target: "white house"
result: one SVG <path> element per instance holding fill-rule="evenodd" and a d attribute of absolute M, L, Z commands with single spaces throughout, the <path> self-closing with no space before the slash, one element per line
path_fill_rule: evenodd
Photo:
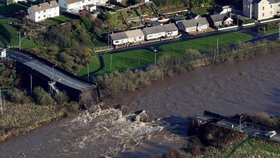
<path fill-rule="evenodd" d="M 199 19 L 183 20 L 176 22 L 177 25 L 179 29 L 180 30 L 184 32 L 190 33 L 193 32 L 199 32 L 207 30 L 209 28 L 209 24 L 207 20 L 205 19 L 207 18 L 197 18 Z"/>
<path fill-rule="evenodd" d="M 233 19 L 229 16 L 226 14 L 217 14 L 213 15 L 207 18 L 208 21 L 211 27 L 216 28 L 227 26 L 229 26 L 233 25 Z"/>
<path fill-rule="evenodd" d="M 173 37 L 178 35 L 179 34 L 177 26 L 173 23 L 170 24 L 163 25 L 164 29 L 165 27 L 165 36 L 168 37 Z"/>
<path fill-rule="evenodd" d="M 109 35 L 112 45 L 118 46 L 119 45 L 123 45 L 128 43 L 128 37 L 126 33 L 124 32 L 117 32 L 119 33 L 114 33 L 110 34 L 110 37 Z"/>
<path fill-rule="evenodd" d="M 128 43 L 132 43 L 130 44 L 136 43 L 140 43 L 145 40 L 145 37 L 143 33 L 140 29 L 136 29 L 138 30 L 134 30 L 126 31 L 125 34 L 127 35 Z"/>
<path fill-rule="evenodd" d="M 6 49 L 4 49 L 0 50 L 1 55 L 0 53 L 1 56 L 0 57 L 3 58 L 1 59 L 6 58 Z"/>
<path fill-rule="evenodd" d="M 81 10 L 87 9 L 87 10 L 91 11 L 96 10 L 96 4 L 97 5 L 104 5 L 109 1 L 107 0 L 58 0 L 58 3 L 59 5 L 62 9 L 63 10 L 70 12 L 77 13 Z M 95 7 L 93 7 L 94 5 Z M 88 9 L 89 8 L 91 9 Z"/>
<path fill-rule="evenodd" d="M 151 40 L 165 37 L 166 31 L 165 33 L 165 29 L 162 25 L 158 25 L 160 26 L 149 27 L 142 29 L 143 32 L 145 36 L 146 41 L 147 40 Z"/>
<path fill-rule="evenodd" d="M 272 18 L 277 15 L 279 16 L 280 14 L 280 0 L 243 0 L 243 15 L 249 18 L 254 18 L 258 20 L 260 20 Z"/>
<path fill-rule="evenodd" d="M 59 7 L 56 1 L 49 1 L 51 2 L 47 2 L 36 5 L 32 5 L 32 6 L 28 8 L 27 13 L 28 11 L 28 18 L 33 21 L 37 22 L 45 20 L 45 19 L 55 17 L 60 15 L 60 12 Z"/>

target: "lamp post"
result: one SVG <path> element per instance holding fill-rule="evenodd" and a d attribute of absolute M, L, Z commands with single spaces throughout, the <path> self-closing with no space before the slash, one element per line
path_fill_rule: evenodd
<path fill-rule="evenodd" d="M 88 81 L 90 77 L 89 72 L 89 64 L 87 62 L 87 71 L 88 75 L 87 73 L 88 79 Z"/>
<path fill-rule="evenodd" d="M 241 114 L 239 121 L 239 125 L 240 129 L 239 129 L 241 133 L 242 131 L 242 126 L 241 128 L 242 124 L 242 118 L 243 118 Z"/>
<path fill-rule="evenodd" d="M 2 94 L 1 96 L 2 92 L 0 88 L 0 108 L 1 116 L 3 116 L 3 106 L 2 103 L 3 105 L 2 98 Z"/>
<path fill-rule="evenodd" d="M 19 40 L 18 43 L 19 41 L 18 46 L 21 51 L 21 32 L 19 30 L 18 35 Z"/>
<path fill-rule="evenodd" d="M 54 73 L 54 69 L 56 65 L 56 64 L 52 66 L 52 79 L 54 82 L 54 76 L 55 78 Z"/>

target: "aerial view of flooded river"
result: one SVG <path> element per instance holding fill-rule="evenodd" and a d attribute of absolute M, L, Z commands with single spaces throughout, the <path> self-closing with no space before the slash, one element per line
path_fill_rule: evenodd
<path fill-rule="evenodd" d="M 98 109 L 94 112 L 83 112 L 76 116 L 60 120 L 49 124 L 24 135 L 12 138 L 0 144 L 0 153 L 1 157 L 145 157 L 153 155 L 165 153 L 171 148 L 176 148 L 183 144 L 186 128 L 186 118 L 192 116 L 203 113 L 204 109 L 222 114 L 232 115 L 238 113 L 255 113 L 263 111 L 273 115 L 280 115 L 280 54 L 273 54 L 224 65 L 212 65 L 207 67 L 199 68 L 194 71 L 176 76 L 176 77 L 157 82 L 139 92 L 128 94 L 122 97 L 114 99 L 108 103 L 113 106 L 118 105 L 123 105 L 135 110 L 146 110 L 142 112 L 147 114 L 150 120 L 146 122 L 140 121 L 135 115 L 124 113 L 120 110 L 116 109 Z"/>

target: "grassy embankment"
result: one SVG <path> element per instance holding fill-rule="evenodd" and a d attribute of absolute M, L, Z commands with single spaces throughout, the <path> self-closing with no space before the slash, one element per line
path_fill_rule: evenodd
<path fill-rule="evenodd" d="M 280 144 L 275 142 L 269 142 L 265 140 L 260 139 L 246 138 L 246 140 L 241 140 L 238 142 L 231 144 L 226 145 L 226 148 L 230 150 L 222 152 L 215 153 L 215 155 L 206 155 L 206 157 L 221 158 L 219 157 L 228 158 L 233 158 L 248 157 L 252 156 L 259 157 L 263 157 L 276 158 L 280 157 Z"/>
<path fill-rule="evenodd" d="M 63 110 L 59 110 L 59 109 L 52 106 L 42 106 L 31 104 L 16 105 L 14 104 L 9 103 L 5 103 L 3 107 L 4 111 L 4 116 L 0 116 L 0 142 L 12 136 L 18 135 L 32 130 L 46 123 L 61 117 L 65 114 Z"/>
<path fill-rule="evenodd" d="M 0 35 L 8 42 L 10 46 L 14 47 L 18 46 L 18 34 L 19 30 L 18 27 L 16 27 L 15 23 L 20 23 L 20 21 L 16 18 L 8 18 L 6 19 L 0 19 L 0 30 L 4 30 L 2 31 L 0 31 Z M 7 6 L 5 5 L 1 5 L 0 8 L 0 15 L 11 17 L 9 16 L 15 16 L 14 14 L 18 11 L 27 9 L 27 7 L 23 5 L 18 3 L 19 4 L 12 4 Z M 22 48 L 29 48 L 34 47 L 36 46 L 34 42 L 29 40 L 25 38 L 22 42 Z"/>
<path fill-rule="evenodd" d="M 157 54 L 158 57 L 164 54 L 175 57 L 179 57 L 185 54 L 185 49 L 196 49 L 202 52 L 208 51 L 208 50 L 216 48 L 216 42 L 218 37 L 219 41 L 219 47 L 225 47 L 229 45 L 234 44 L 252 39 L 252 36 L 244 33 L 234 32 L 235 33 L 230 33 L 202 38 L 198 39 L 179 42 L 163 45 L 160 47 L 160 51 Z M 95 75 L 102 75 L 106 73 L 110 73 L 116 71 L 124 71 L 129 69 L 133 69 L 145 66 L 154 63 L 154 54 L 148 50 L 140 49 L 138 50 L 128 51 L 121 53 L 112 55 L 112 65 L 110 65 L 110 61 L 111 55 L 104 55 L 105 66 L 97 72 L 96 71 Z M 92 59 L 90 66 L 90 72 L 94 72 L 100 68 L 100 64 L 98 59 L 95 55 Z M 85 75 L 87 72 L 87 68 L 83 67 L 78 74 L 81 76 Z"/>

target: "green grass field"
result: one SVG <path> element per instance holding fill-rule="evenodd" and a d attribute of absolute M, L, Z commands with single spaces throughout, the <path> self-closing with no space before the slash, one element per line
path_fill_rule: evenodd
<path fill-rule="evenodd" d="M 37 46 L 36 43 L 33 43 L 35 42 L 26 38 L 23 40 L 22 39 L 21 47 L 24 49 L 33 48 Z"/>
<path fill-rule="evenodd" d="M 5 6 L 7 5 L 0 5 L 0 15 L 3 15 L 12 14 L 20 10 L 26 10 L 27 8 L 26 6 L 19 3 L 15 3 L 13 4 Z"/>
<path fill-rule="evenodd" d="M 276 28 L 272 29 L 266 30 L 264 34 L 266 35 L 270 34 L 277 33 L 279 32 L 279 28 Z"/>
<path fill-rule="evenodd" d="M 154 61 L 154 54 L 151 52 L 147 50 L 140 49 L 140 50 L 129 51 L 122 53 L 115 54 L 109 55 L 111 54 L 105 55 L 103 56 L 104 62 L 104 66 L 101 70 L 94 74 L 98 75 L 102 75 L 106 73 L 110 73 L 118 70 L 119 71 L 124 71 L 136 68 L 142 67 L 146 65 L 152 64 Z M 94 72 L 100 68 L 100 63 L 98 57 L 93 57 L 92 60 L 91 64 L 89 65 L 90 69 L 90 72 Z M 82 76 L 87 74 L 87 68 L 83 67 L 78 74 L 78 75 Z M 112 58 L 112 66 L 110 63 Z"/>
<path fill-rule="evenodd" d="M 220 48 L 233 44 L 237 44 L 239 42 L 243 42 L 252 39 L 252 36 L 244 33 L 235 32 L 233 33 L 229 33 L 192 40 L 179 42 L 163 45 L 160 47 L 160 51 L 157 53 L 159 58 L 162 54 L 167 54 L 170 56 L 175 57 L 179 57 L 185 54 L 185 49 L 196 49 L 202 52 L 208 51 L 211 49 L 215 49 L 217 42 L 217 37 L 219 40 L 219 44 Z M 110 55 L 105 55 L 104 58 L 105 66 L 101 69 L 97 72 L 93 74 L 97 75 L 102 75 L 106 73 L 110 73 L 116 71 L 124 71 L 141 67 L 154 63 L 154 54 L 147 50 L 142 49 L 138 50 L 128 51 L 112 55 L 112 67 L 110 67 Z M 94 57 L 90 65 L 90 72 L 95 72 L 100 66 L 98 58 Z M 87 74 L 87 67 L 82 67 L 78 74 L 78 75 L 82 76 Z"/>
<path fill-rule="evenodd" d="M 234 33 L 228 33 L 220 35 L 212 36 L 204 38 L 197 39 L 193 40 L 178 42 L 164 45 L 160 47 L 161 52 L 169 55 L 175 57 L 179 57 L 184 54 L 185 50 L 188 49 L 196 49 L 202 52 L 208 51 L 212 49 L 216 49 L 217 45 L 217 38 L 219 42 L 219 47 L 221 48 L 229 45 L 238 43 L 239 42 L 243 42 L 252 39 L 252 36 L 244 33 L 236 32 L 232 32 Z"/>
<path fill-rule="evenodd" d="M 17 22 L 18 20 L 13 18 L 10 18 L 6 19 L 0 19 L 0 31 L 1 29 L 0 33 L 2 37 L 3 36 L 11 46 L 16 45 L 17 45 L 18 41 L 18 29 L 11 25 L 10 26 L 10 22 Z"/>

